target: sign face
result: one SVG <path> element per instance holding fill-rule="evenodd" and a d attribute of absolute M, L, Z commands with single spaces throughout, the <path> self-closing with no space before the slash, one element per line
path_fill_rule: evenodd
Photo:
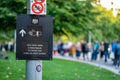
<path fill-rule="evenodd" d="M 16 38 L 17 36 L 16 43 L 16 58 L 22 60 L 45 60 L 52 59 L 52 44 L 53 46 L 52 39 L 53 30 L 52 29 L 53 25 L 53 21 L 51 16 L 45 15 L 47 16 L 33 15 L 29 15 L 23 14 L 18 16 L 17 17 L 17 29 L 16 34 L 17 34 Z"/>
<path fill-rule="evenodd" d="M 31 10 L 30 8 L 31 12 L 29 13 L 33 14 L 40 15 L 46 15 L 46 0 L 31 0 L 31 6 L 30 4 Z"/>

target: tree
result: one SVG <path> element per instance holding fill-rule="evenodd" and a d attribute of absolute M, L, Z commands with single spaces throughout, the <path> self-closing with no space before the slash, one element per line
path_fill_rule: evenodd
<path fill-rule="evenodd" d="M 114 41 L 112 40 L 114 39 L 116 35 L 114 33 L 114 29 L 112 28 L 114 28 L 113 24 L 116 23 L 116 19 L 113 15 L 111 10 L 108 10 L 104 8 L 101 6 L 98 5 L 96 6 L 97 10 L 95 11 L 99 12 L 99 15 L 96 15 L 96 19 L 95 17 L 96 21 L 96 24 L 95 24 L 93 29 L 94 31 L 93 32 L 94 36 L 93 34 L 94 38 L 92 39 L 98 39 L 100 41 L 107 39 L 110 41 Z"/>
<path fill-rule="evenodd" d="M 16 18 L 17 14 L 26 13 L 26 3 L 25 5 L 26 1 L 27 0 L 0 0 L 0 14 L 1 12 L 0 17 L 0 41 L 2 41 L 2 42 L 6 40 L 11 40 L 11 38 L 14 38 L 14 31 L 16 27 Z"/>
<path fill-rule="evenodd" d="M 97 39 L 100 41 L 106 38 L 112 41 L 113 38 L 119 38 L 120 34 L 119 35 L 120 26 L 119 28 L 120 22 L 119 24 L 120 19 L 119 15 L 117 18 L 113 17 L 112 12 L 111 10 L 107 10 L 101 6 L 95 4 L 95 1 L 97 0 L 67 0 L 63 1 L 59 0 L 47 0 L 47 12 L 48 14 L 53 16 L 54 20 L 54 35 L 59 37 L 63 35 L 69 37 L 67 38 L 71 38 L 71 36 L 74 36 L 75 38 L 86 39 L 88 38 L 88 35 L 90 31 L 92 34 L 92 38 L 93 40 Z M 11 37 L 11 35 L 6 33 L 12 32 L 14 32 L 10 30 L 14 30 L 16 26 L 16 18 L 17 14 L 26 14 L 27 10 L 26 9 L 27 4 L 26 3 L 27 0 L 2 0 L 0 4 L 0 13 L 1 11 L 0 18 L 0 29 L 1 37 L 4 39 L 10 39 L 7 37 Z M 6 34 L 2 34 L 3 32 L 4 30 Z"/>
<path fill-rule="evenodd" d="M 1 32 L 4 28 L 4 31 L 7 31 L 15 29 L 16 25 L 16 18 L 17 14 L 26 13 L 26 6 L 25 1 L 27 0 L 0 0 L 0 13 L 1 11 L 0 18 L 0 30 Z"/>
<path fill-rule="evenodd" d="M 69 0 L 65 1 L 55 0 L 51 0 L 53 1 L 48 1 L 48 9 L 49 7 L 48 12 L 50 15 L 51 13 L 54 18 L 55 23 L 54 27 L 55 25 L 54 30 L 54 34 L 58 35 L 60 36 L 65 34 L 66 36 L 70 37 L 71 34 L 75 36 L 78 36 L 83 33 L 87 35 L 89 30 L 93 29 L 92 28 L 91 24 L 93 24 L 92 19 L 94 22 L 94 13 L 90 11 L 94 8 L 93 7 L 91 4 L 91 1 L 88 0 L 86 1 L 70 0 L 69 2 Z"/>

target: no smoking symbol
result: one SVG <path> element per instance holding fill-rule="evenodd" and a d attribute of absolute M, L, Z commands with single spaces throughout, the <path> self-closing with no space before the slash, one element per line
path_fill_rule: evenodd
<path fill-rule="evenodd" d="M 43 12 L 44 8 L 42 3 L 38 2 L 37 2 L 33 4 L 32 7 L 32 11 L 37 14 L 39 14 Z"/>

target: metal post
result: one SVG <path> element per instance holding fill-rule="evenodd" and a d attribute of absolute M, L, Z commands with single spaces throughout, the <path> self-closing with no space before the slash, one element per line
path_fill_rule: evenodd
<path fill-rule="evenodd" d="M 26 63 L 26 80 L 42 80 L 42 61 L 40 60 L 27 60 Z M 32 0 L 27 0 L 27 14 L 31 14 L 30 11 L 30 7 L 31 1 L 34 1 Z"/>
<path fill-rule="evenodd" d="M 34 61 L 36 60 L 27 60 L 26 63 L 26 80 L 42 80 L 42 61 L 38 60 Z"/>
<path fill-rule="evenodd" d="M 15 40 L 14 47 L 14 53 L 16 53 L 16 29 L 14 32 L 14 42 Z"/>
<path fill-rule="evenodd" d="M 92 35 L 90 30 L 88 36 L 88 42 L 91 43 L 91 39 Z"/>

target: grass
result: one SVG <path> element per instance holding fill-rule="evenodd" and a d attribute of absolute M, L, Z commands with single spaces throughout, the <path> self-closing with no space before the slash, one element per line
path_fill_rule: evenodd
<path fill-rule="evenodd" d="M 59 59 L 54 59 L 51 61 L 43 61 L 43 80 L 119 80 L 120 78 L 120 76 L 118 75 L 114 75 L 117 77 L 113 77 L 114 74 L 111 72 L 104 69 L 93 66 L 87 64 L 71 61 Z M 0 60 L 0 80 L 25 80 L 25 62 L 24 60 L 22 61 L 15 60 L 15 54 L 10 52 L 7 54 L 11 57 L 10 58 L 9 60 Z"/>
<path fill-rule="evenodd" d="M 9 51 L 8 56 L 11 58 L 8 60 L 0 60 L 0 80 L 17 80 L 15 79 L 20 80 L 25 80 L 25 61 L 19 61 L 15 59 L 15 54 L 10 52 Z"/>

